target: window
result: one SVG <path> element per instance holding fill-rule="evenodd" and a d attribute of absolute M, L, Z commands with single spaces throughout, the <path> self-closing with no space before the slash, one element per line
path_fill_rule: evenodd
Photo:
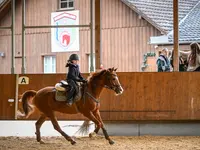
<path fill-rule="evenodd" d="M 74 9 L 74 0 L 59 0 L 59 9 L 62 9 L 60 10 L 64 9 L 67 10 L 65 9 L 69 10 Z"/>
<path fill-rule="evenodd" d="M 91 63 L 89 62 L 91 62 L 91 58 L 89 57 L 91 57 L 89 53 L 88 55 L 88 66 L 89 64 L 88 69 L 89 73 L 90 71 L 90 67 Z M 94 70 L 94 72 L 96 67 L 95 66 L 95 53 L 93 53 L 93 60 Z"/>
<path fill-rule="evenodd" d="M 54 56 L 44 56 L 44 73 L 56 73 L 56 57 Z"/>

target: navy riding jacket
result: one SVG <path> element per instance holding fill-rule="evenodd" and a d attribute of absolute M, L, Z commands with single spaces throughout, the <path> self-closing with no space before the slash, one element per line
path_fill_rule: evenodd
<path fill-rule="evenodd" d="M 79 65 L 71 64 L 73 63 L 68 63 L 69 71 L 68 69 L 67 80 L 72 80 L 76 82 L 83 82 L 85 80 L 81 75 L 79 68 Z"/>

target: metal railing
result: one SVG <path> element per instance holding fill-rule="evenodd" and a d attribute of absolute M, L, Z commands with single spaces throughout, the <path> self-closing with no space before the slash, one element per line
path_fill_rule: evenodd
<path fill-rule="evenodd" d="M 91 50 L 90 49 L 91 53 L 92 54 L 93 54 L 94 45 L 94 41 L 93 39 L 94 35 L 93 26 L 94 22 L 93 24 L 93 10 L 94 0 L 90 0 L 90 12 L 91 16 L 90 20 L 90 24 L 76 25 L 51 25 L 35 26 L 26 26 L 25 23 L 25 1 L 27 0 L 22 0 L 22 71 L 21 69 L 22 74 L 25 74 L 26 72 L 25 55 L 25 31 L 26 29 L 43 28 L 69 28 L 86 27 L 90 27 L 91 37 L 90 36 L 91 42 L 90 40 L 91 48 L 90 46 Z M 93 55 L 91 55 L 90 54 L 91 64 L 90 71 L 94 71 L 94 66 Z"/>
<path fill-rule="evenodd" d="M 28 29 L 46 28 L 69 28 L 86 27 L 90 27 L 90 36 L 91 34 L 90 41 L 90 49 L 91 54 L 93 54 L 94 44 L 94 30 L 93 24 L 94 26 L 93 16 L 94 4 L 94 0 L 90 0 L 90 13 L 91 15 L 90 22 L 89 24 L 75 25 L 51 25 L 33 26 L 29 26 L 25 25 L 25 1 L 27 0 L 22 0 L 22 64 L 21 73 L 24 74 L 26 73 L 26 68 L 25 59 L 26 55 L 25 46 L 25 30 Z M 14 74 L 15 72 L 15 55 L 14 57 L 15 51 L 15 0 L 11 0 L 12 16 L 12 22 L 11 26 L 2 26 L 1 25 L 0 30 L 11 30 L 12 34 L 11 39 L 12 43 L 12 47 L 11 64 L 11 74 Z M 93 55 L 90 55 L 91 62 L 90 71 L 94 71 L 94 60 Z"/>
<path fill-rule="evenodd" d="M 11 35 L 12 33 L 11 39 L 12 43 L 11 46 L 12 44 L 11 49 L 11 74 L 14 74 L 15 72 L 15 55 L 14 57 L 15 53 L 15 0 L 11 0 L 11 8 L 12 12 L 11 23 L 12 21 L 11 26 L 0 26 L 0 30 L 11 30 Z"/>

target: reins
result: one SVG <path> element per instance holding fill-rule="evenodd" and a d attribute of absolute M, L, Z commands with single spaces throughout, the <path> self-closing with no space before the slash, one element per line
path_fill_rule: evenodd
<path fill-rule="evenodd" d="M 83 85 L 85 86 L 84 89 L 83 97 L 84 101 L 84 105 L 85 103 L 85 98 L 86 94 L 95 102 L 98 104 L 99 102 L 100 104 L 100 100 L 97 99 L 91 94 L 87 91 L 87 84 Z"/>

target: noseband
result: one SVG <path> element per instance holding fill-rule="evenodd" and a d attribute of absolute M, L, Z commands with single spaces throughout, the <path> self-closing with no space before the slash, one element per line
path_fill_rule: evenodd
<path fill-rule="evenodd" d="M 104 85 L 104 87 L 108 89 L 116 91 L 115 90 L 115 89 L 121 87 L 121 85 L 116 85 L 112 83 L 110 79 L 112 77 L 108 76 L 107 77 L 107 78 L 112 86 Z M 113 74 L 111 74 L 115 76 L 117 75 Z"/>
<path fill-rule="evenodd" d="M 116 85 L 111 82 L 110 77 L 111 76 L 107 76 L 107 78 L 112 86 L 104 85 L 104 89 L 105 88 L 115 91 L 116 88 L 120 88 L 122 86 L 120 85 Z M 85 95 L 87 94 L 92 100 L 98 104 L 99 102 L 100 104 L 100 100 L 97 99 L 91 94 L 87 91 L 87 84 L 84 90 L 84 104 L 85 102 Z M 115 76 L 117 75 L 112 74 Z"/>

